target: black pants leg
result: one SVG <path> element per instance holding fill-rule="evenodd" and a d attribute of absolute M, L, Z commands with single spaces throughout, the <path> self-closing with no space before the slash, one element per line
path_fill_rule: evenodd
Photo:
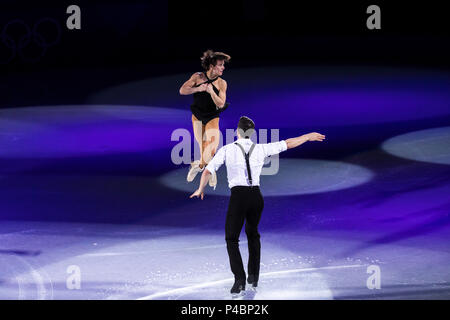
<path fill-rule="evenodd" d="M 235 278 L 240 280 L 246 277 L 239 248 L 239 238 L 245 219 L 246 221 L 246 232 L 248 240 L 249 255 L 248 268 L 248 272 L 258 277 L 259 273 L 260 259 L 260 236 L 258 232 L 258 226 L 264 205 L 262 196 L 258 187 L 242 187 L 240 186 L 231 188 L 231 195 L 226 220 L 225 230 L 227 247 L 231 269 Z"/>
<path fill-rule="evenodd" d="M 248 261 L 248 274 L 256 276 L 254 277 L 257 282 L 259 277 L 261 248 L 260 239 L 260 235 L 258 231 L 258 226 L 264 206 L 264 202 L 261 194 L 258 189 L 258 192 L 254 195 L 255 199 L 254 203 L 248 209 L 246 217 L 246 224 L 245 229 L 248 241 L 249 260 Z"/>

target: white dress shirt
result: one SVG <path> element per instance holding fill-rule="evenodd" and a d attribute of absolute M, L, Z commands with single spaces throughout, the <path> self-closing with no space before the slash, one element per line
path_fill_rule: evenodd
<path fill-rule="evenodd" d="M 230 189 L 235 186 L 250 186 L 245 158 L 240 148 L 234 142 L 224 146 L 218 150 L 213 158 L 206 167 L 207 170 L 211 172 L 215 172 L 225 163 L 227 170 L 228 185 Z M 266 157 L 277 154 L 288 149 L 285 140 L 282 141 L 264 144 L 256 144 L 250 156 L 249 160 L 253 186 L 259 186 L 260 182 L 260 175 Z M 241 138 L 235 141 L 241 145 L 247 154 L 253 142 L 249 139 Z"/>

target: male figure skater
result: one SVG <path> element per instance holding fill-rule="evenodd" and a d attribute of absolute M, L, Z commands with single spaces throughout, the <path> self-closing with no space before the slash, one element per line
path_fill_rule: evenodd
<path fill-rule="evenodd" d="M 248 265 L 248 276 L 247 281 L 255 289 L 258 283 L 260 266 L 260 235 L 257 230 L 264 204 L 263 198 L 259 188 L 260 174 L 266 157 L 277 154 L 288 149 L 294 148 L 308 141 L 323 141 L 325 136 L 315 132 L 277 142 L 265 144 L 255 144 L 249 139 L 255 130 L 254 121 L 244 116 L 239 119 L 237 131 L 238 139 L 233 143 L 228 144 L 219 149 L 202 174 L 199 187 L 189 198 L 199 197 L 203 200 L 205 187 L 212 172 L 216 172 L 222 164 L 226 163 L 228 182 L 231 193 L 226 219 L 225 229 L 227 248 L 231 269 L 234 275 L 235 282 L 230 292 L 234 294 L 239 294 L 245 290 L 245 273 L 239 249 L 239 236 L 245 220 L 246 222 L 245 229 L 248 241 L 249 258 Z"/>

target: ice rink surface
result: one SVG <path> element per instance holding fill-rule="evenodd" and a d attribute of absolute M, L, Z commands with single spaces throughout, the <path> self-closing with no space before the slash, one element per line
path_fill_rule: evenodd
<path fill-rule="evenodd" d="M 248 115 L 262 128 L 279 130 L 280 140 L 314 130 L 326 134 L 327 142 L 308 145 L 280 154 L 278 174 L 261 178 L 265 206 L 260 225 L 262 250 L 260 282 L 256 291 L 247 290 L 244 299 L 450 299 L 450 120 L 448 75 L 430 71 L 365 68 L 296 68 L 229 70 L 231 105 L 220 120 L 221 130 L 234 127 L 239 115 Z M 188 98 L 176 96 L 174 89 L 186 75 L 179 75 L 125 84 L 94 94 L 85 105 L 34 106 L 0 110 L 0 299 L 232 299 L 229 291 L 233 282 L 226 251 L 224 225 L 229 193 L 224 166 L 219 173 L 217 190 L 208 188 L 204 201 L 188 198 L 198 185 L 199 177 L 189 185 L 185 179 L 189 164 L 175 165 L 171 160 L 171 150 L 178 142 L 171 140 L 171 133 L 180 127 L 192 132 Z M 240 246 L 245 266 L 248 254 L 245 232 L 241 232 Z M 379 277 L 379 288 L 373 288 L 374 271 Z"/>

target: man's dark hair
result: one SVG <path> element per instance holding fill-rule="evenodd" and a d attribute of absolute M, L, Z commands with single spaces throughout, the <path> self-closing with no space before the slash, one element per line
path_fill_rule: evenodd
<path fill-rule="evenodd" d="M 242 116 L 239 120 L 238 124 L 238 128 L 240 136 L 243 138 L 250 138 L 253 133 L 254 133 L 255 129 L 255 125 L 253 121 L 249 118 L 245 116 Z"/>

